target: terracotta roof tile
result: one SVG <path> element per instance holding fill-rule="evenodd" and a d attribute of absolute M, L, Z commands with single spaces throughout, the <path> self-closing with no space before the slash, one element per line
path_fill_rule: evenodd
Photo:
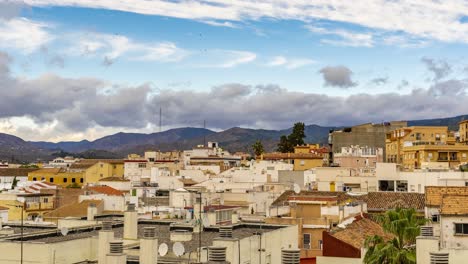
<path fill-rule="evenodd" d="M 394 192 L 368 192 L 367 208 L 369 212 L 374 211 L 386 211 L 390 209 L 401 208 L 407 209 L 412 208 L 419 212 L 423 212 L 425 208 L 425 195 L 418 193 Z"/>
<path fill-rule="evenodd" d="M 123 192 L 108 186 L 92 186 L 94 187 L 89 187 L 88 189 L 95 192 L 112 196 L 121 196 L 125 194 Z"/>
<path fill-rule="evenodd" d="M 442 199 L 444 195 L 459 195 L 468 196 L 468 187 L 460 186 L 461 187 L 449 186 L 450 187 L 444 186 L 426 186 L 425 193 L 425 198 L 426 206 L 431 207 L 440 207 L 442 204 Z"/>
<path fill-rule="evenodd" d="M 101 200 L 84 200 L 84 201 L 63 206 L 45 214 L 45 217 L 83 217 L 87 215 L 87 209 L 90 204 L 95 204 L 97 207 L 103 203 L 103 201 Z"/>
<path fill-rule="evenodd" d="M 9 208 L 8 207 L 0 206 L 0 210 L 9 210 Z"/>
<path fill-rule="evenodd" d="M 466 195 L 443 195 L 442 199 L 441 210 L 441 215 L 462 215 L 467 216 L 468 214 L 468 206 L 467 208 L 468 200 L 468 196 Z"/>
<path fill-rule="evenodd" d="M 0 176 L 25 176 L 27 177 L 29 172 L 39 170 L 35 168 L 0 168 Z"/>
<path fill-rule="evenodd" d="M 336 196 L 336 201 L 340 204 L 345 202 L 362 201 L 367 201 L 367 195 L 357 195 L 359 196 L 351 195 L 347 194 L 349 193 L 343 192 L 319 191 L 302 191 L 298 194 L 294 193 L 294 191 L 287 191 L 282 194 L 273 202 L 272 206 L 280 206 L 285 204 L 289 200 L 301 200 L 306 199 L 304 200 L 312 201 L 313 197 L 317 198 L 317 202 L 319 199 L 323 201 L 323 197 L 327 197 L 327 199 L 331 199 Z"/>
<path fill-rule="evenodd" d="M 330 235 L 358 249 L 363 248 L 366 237 L 377 235 L 382 236 L 385 240 L 389 240 L 393 238 L 393 235 L 385 232 L 381 226 L 377 223 L 369 219 L 365 218 L 361 218 L 360 220 L 356 220 L 352 223 L 348 225 L 343 229 L 336 229 L 330 232 Z"/>
<path fill-rule="evenodd" d="M 99 181 L 106 181 L 121 182 L 129 182 L 129 180 L 122 177 L 110 176 L 112 177 L 108 177 L 100 179 Z"/>

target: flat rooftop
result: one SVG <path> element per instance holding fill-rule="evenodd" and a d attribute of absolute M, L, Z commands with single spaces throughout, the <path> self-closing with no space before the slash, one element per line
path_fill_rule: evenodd
<path fill-rule="evenodd" d="M 36 228 L 32 229 L 25 229 L 24 236 L 24 242 L 58 243 L 60 242 L 97 236 L 101 228 L 100 226 L 90 226 L 76 229 L 71 229 L 67 235 L 64 237 L 58 229 L 45 228 L 41 230 Z M 166 243 L 171 248 L 173 243 L 170 239 L 171 232 L 189 232 L 186 227 L 171 227 L 170 223 L 148 220 L 139 221 L 138 228 L 138 237 L 143 238 L 143 229 L 146 227 L 156 227 L 156 237 L 159 243 Z M 233 226 L 233 239 L 240 239 L 260 233 L 264 233 L 284 227 L 283 225 L 274 225 L 258 224 L 242 223 Z M 220 237 L 218 227 L 208 227 L 201 234 L 201 247 L 211 246 L 213 239 Z M 191 252 L 197 249 L 198 247 L 200 233 L 193 233 L 191 241 L 183 242 L 186 252 Z M 113 232 L 116 238 L 122 238 L 123 234 L 123 222 L 118 220 L 114 222 Z M 4 238 L 3 241 L 20 241 L 20 237 L 18 235 L 8 238 Z"/>

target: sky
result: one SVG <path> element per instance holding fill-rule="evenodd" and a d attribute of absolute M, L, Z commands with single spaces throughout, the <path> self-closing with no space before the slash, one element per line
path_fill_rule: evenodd
<path fill-rule="evenodd" d="M 162 108 L 162 130 L 179 127 L 202 127 L 205 119 L 208 129 L 222 130 L 237 126 L 252 128 L 283 129 L 298 121 L 326 126 L 351 125 L 369 122 L 437 118 L 468 114 L 468 63 L 466 59 L 468 48 L 468 2 L 461 0 L 363 0 L 357 1 L 249 0 L 120 0 L 0 0 L 0 132 L 16 135 L 26 140 L 62 141 L 91 140 L 121 131 L 148 133 L 159 132 L 159 112 Z"/>

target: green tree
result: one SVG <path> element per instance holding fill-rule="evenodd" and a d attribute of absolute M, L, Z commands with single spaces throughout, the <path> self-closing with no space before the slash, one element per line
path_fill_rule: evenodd
<path fill-rule="evenodd" d="M 280 143 L 279 141 L 277 151 L 284 153 L 292 152 L 294 149 L 292 145 L 290 143 L 287 136 L 284 135 L 280 137 Z"/>
<path fill-rule="evenodd" d="M 426 220 L 417 216 L 415 209 L 398 209 L 394 210 L 391 210 L 377 217 L 377 222 L 383 227 L 384 231 L 394 235 L 393 239 L 387 240 L 377 235 L 366 238 L 365 246 L 368 250 L 364 258 L 364 263 L 369 264 L 412 264 L 416 263 L 416 251 L 415 246 L 416 242 L 416 238 L 419 234 L 421 226 L 425 224 Z"/>
<path fill-rule="evenodd" d="M 255 155 L 258 156 L 262 155 L 264 152 L 264 147 L 261 141 L 259 140 L 257 140 L 252 146 L 252 148 L 254 152 Z"/>
<path fill-rule="evenodd" d="M 301 122 L 298 122 L 294 124 L 292 132 L 287 136 L 284 135 L 280 137 L 280 141 L 278 145 L 277 151 L 284 153 L 292 152 L 294 151 L 294 147 L 298 145 L 303 145 L 305 144 L 304 139 L 306 137 L 305 132 L 305 124 Z"/>
<path fill-rule="evenodd" d="M 305 124 L 301 122 L 298 122 L 294 124 L 292 133 L 288 136 L 288 140 L 293 147 L 299 145 L 303 145 L 305 144 L 304 139 L 306 137 L 305 132 Z"/>

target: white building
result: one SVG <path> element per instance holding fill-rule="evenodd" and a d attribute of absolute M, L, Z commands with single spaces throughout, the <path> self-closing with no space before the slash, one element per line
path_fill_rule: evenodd
<path fill-rule="evenodd" d="M 74 163 L 80 160 L 80 159 L 69 156 L 65 156 L 67 157 L 58 157 L 48 163 L 47 167 L 60 168 L 67 168 L 71 166 Z"/>
<path fill-rule="evenodd" d="M 28 173 L 36 170 L 38 169 L 22 168 L 0 168 L 0 191 L 3 190 L 11 190 L 13 187 L 13 183 L 16 179 L 17 183 L 17 184 L 25 182 L 28 180 Z"/>

